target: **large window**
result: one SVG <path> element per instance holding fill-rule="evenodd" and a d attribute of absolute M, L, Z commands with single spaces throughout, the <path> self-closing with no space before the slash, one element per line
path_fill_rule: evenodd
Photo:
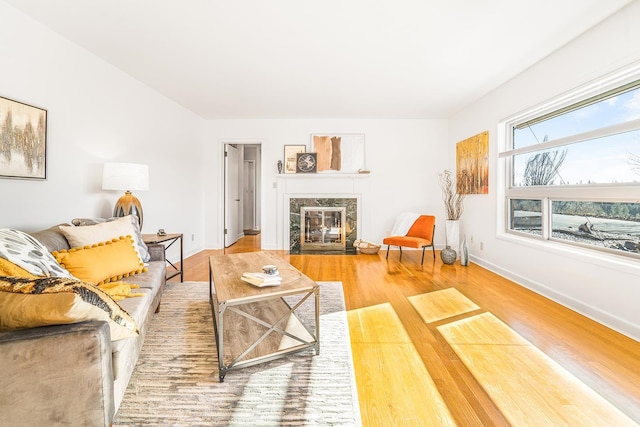
<path fill-rule="evenodd" d="M 631 77 L 623 77 L 604 81 L 525 113 L 504 122 L 505 136 L 505 149 L 500 153 L 501 161 L 505 162 L 505 231 L 528 238 L 573 245 L 623 255 L 640 258 L 640 74 Z"/>

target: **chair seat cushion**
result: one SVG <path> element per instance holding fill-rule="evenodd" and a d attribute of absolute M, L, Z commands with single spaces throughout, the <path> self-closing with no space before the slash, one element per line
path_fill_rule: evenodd
<path fill-rule="evenodd" d="M 400 246 L 416 248 L 420 248 L 431 245 L 431 241 L 423 238 L 406 236 L 391 236 L 384 239 L 382 243 L 392 246 Z"/>

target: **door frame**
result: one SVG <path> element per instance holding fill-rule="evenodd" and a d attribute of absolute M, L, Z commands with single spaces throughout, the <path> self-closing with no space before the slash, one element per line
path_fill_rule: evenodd
<path fill-rule="evenodd" d="M 257 146 L 258 157 L 256 160 L 256 217 L 259 222 L 258 225 L 262 229 L 263 212 L 262 165 L 262 140 L 238 139 L 239 140 L 229 139 L 220 140 L 221 160 L 220 169 L 222 177 L 221 182 L 221 193 L 222 199 L 220 204 L 221 218 L 220 224 L 221 248 L 225 249 L 225 227 L 227 222 L 226 217 L 226 201 L 227 197 L 226 190 L 226 183 L 227 175 L 225 155 L 225 149 L 227 144 L 232 144 L 237 146 L 241 151 L 241 162 L 244 162 L 244 152 L 245 146 Z M 242 174 L 242 166 L 239 170 L 239 174 Z"/>

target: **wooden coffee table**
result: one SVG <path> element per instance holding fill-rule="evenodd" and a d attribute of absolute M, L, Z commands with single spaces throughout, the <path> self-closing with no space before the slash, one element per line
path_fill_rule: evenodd
<path fill-rule="evenodd" d="M 290 354 L 312 349 L 319 355 L 319 285 L 282 259 L 266 251 L 224 255 L 215 255 L 210 257 L 210 300 L 219 366 L 219 378 L 221 382 L 229 371 L 273 360 Z M 260 272 L 263 265 L 276 264 L 283 279 L 282 284 L 271 287 L 256 287 L 239 279 L 244 272 Z M 310 328 L 296 313 L 304 305 L 313 305 L 315 325 Z"/>

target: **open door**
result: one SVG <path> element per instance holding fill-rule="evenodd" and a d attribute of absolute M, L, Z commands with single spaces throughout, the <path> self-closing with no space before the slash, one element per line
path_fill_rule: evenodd
<path fill-rule="evenodd" d="M 225 144 L 225 160 L 224 164 L 225 170 L 225 204 L 224 227 L 224 246 L 228 247 L 236 243 L 241 235 L 239 213 L 240 215 L 239 172 L 239 153 L 238 148 L 230 144 Z"/>

